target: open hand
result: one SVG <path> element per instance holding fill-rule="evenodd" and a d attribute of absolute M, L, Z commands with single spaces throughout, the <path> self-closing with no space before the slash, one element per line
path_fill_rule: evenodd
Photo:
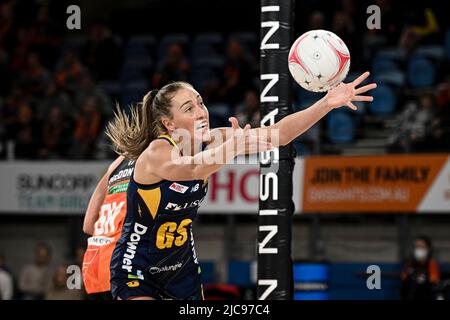
<path fill-rule="evenodd" d="M 236 140 L 237 146 L 237 150 L 241 153 L 250 154 L 262 152 L 274 149 L 272 144 L 265 135 L 260 135 L 258 130 L 251 130 L 250 124 L 245 125 L 245 127 L 241 128 L 238 121 L 235 117 L 230 117 L 229 120 L 231 122 L 234 136 Z"/>
<path fill-rule="evenodd" d="M 376 83 L 372 83 L 359 88 L 355 88 L 360 84 L 369 76 L 370 72 L 366 72 L 350 83 L 341 83 L 336 87 L 328 91 L 326 97 L 329 105 L 331 109 L 337 108 L 343 106 L 347 106 L 353 110 L 357 110 L 357 107 L 351 102 L 358 101 L 364 101 L 369 102 L 373 101 L 373 96 L 361 95 L 362 94 L 377 87 Z"/>

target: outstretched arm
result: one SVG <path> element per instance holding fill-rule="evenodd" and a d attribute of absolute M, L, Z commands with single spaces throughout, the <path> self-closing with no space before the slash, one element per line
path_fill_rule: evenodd
<path fill-rule="evenodd" d="M 369 75 L 369 72 L 365 72 L 351 83 L 343 83 L 332 89 L 321 99 L 308 108 L 304 110 L 296 112 L 285 117 L 276 123 L 270 126 L 259 128 L 255 128 L 251 130 L 258 132 L 255 134 L 268 137 L 268 141 L 272 143 L 274 147 L 282 146 L 286 145 L 309 129 L 333 109 L 343 106 L 347 106 L 353 110 L 358 109 L 352 102 L 359 101 L 365 101 L 369 102 L 373 100 L 372 96 L 361 95 L 370 90 L 376 88 L 376 84 L 373 83 L 357 88 Z M 233 123 L 233 130 L 238 125 L 236 117 L 229 120 Z M 228 127 L 224 132 L 232 129 Z M 273 137 L 278 137 L 278 139 L 270 139 Z"/>
<path fill-rule="evenodd" d="M 141 155 L 137 161 L 134 175 L 136 182 L 147 184 L 155 183 L 162 180 L 179 181 L 205 179 L 231 161 L 240 154 L 262 152 L 272 149 L 272 145 L 263 138 L 255 134 L 249 135 L 249 126 L 244 129 L 236 130 L 233 135 L 229 137 L 223 142 L 209 148 L 192 156 L 182 156 L 177 148 L 162 140 L 156 140 L 152 142 L 147 150 Z"/>

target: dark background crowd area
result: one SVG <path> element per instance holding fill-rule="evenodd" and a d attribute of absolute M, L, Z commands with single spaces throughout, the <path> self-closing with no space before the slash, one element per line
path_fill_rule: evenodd
<path fill-rule="evenodd" d="M 89 1 L 23 1 L 13 0 L 0 2 L 0 154 L 3 159 L 108 159 L 114 156 L 104 132 L 105 125 L 112 118 L 116 102 L 125 109 L 141 100 L 146 92 L 176 80 L 189 81 L 202 94 L 210 111 L 211 126 L 228 126 L 228 116 L 236 115 L 241 123 L 259 127 L 259 58 L 260 16 L 259 1 L 215 1 L 214 6 L 208 1 L 135 1 L 128 2 Z M 309 1 L 296 2 L 294 38 L 311 29 L 325 29 L 333 31 L 343 39 L 352 54 L 351 69 L 347 82 L 366 69 L 372 71 L 371 79 L 379 84 L 373 104 L 363 105 L 356 114 L 345 110 L 334 111 L 323 121 L 293 143 L 300 155 L 337 153 L 444 152 L 449 150 L 450 132 L 450 79 L 449 75 L 450 39 L 447 4 L 443 1 L 429 1 L 416 4 L 397 1 Z M 309 93 L 293 83 L 293 110 L 300 110 L 314 103 L 321 95 Z M 68 30 L 66 7 L 77 3 L 81 9 L 81 30 Z M 365 9 L 373 3 L 381 8 L 381 30 L 369 30 L 366 25 L 369 15 Z"/>

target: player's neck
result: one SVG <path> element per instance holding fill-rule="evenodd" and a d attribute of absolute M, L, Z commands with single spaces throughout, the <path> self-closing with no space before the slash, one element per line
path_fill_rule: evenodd
<path fill-rule="evenodd" d="M 182 155 L 185 156 L 193 156 L 202 151 L 201 148 L 201 141 L 200 143 L 196 143 L 199 141 L 190 140 L 186 141 L 176 142 L 179 148 Z"/>

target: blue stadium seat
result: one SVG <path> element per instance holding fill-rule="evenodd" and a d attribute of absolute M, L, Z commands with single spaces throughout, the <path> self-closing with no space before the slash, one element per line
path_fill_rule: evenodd
<path fill-rule="evenodd" d="M 328 114 L 327 119 L 327 135 L 330 142 L 335 143 L 349 143 L 353 141 L 355 137 L 356 131 L 356 125 L 354 120 L 349 112 L 345 111 L 338 110 L 334 110 Z"/>
<path fill-rule="evenodd" d="M 303 89 L 300 85 L 296 84 L 295 85 L 295 92 L 296 96 L 297 104 L 295 108 L 297 110 L 302 110 L 310 106 L 317 101 L 323 97 L 326 93 L 320 93 L 313 92 Z"/>
<path fill-rule="evenodd" d="M 120 74 L 120 78 L 121 82 L 125 83 L 125 84 L 131 81 L 138 81 L 145 80 L 145 75 L 144 70 L 143 68 L 133 67 L 126 68 L 125 65 Z"/>
<path fill-rule="evenodd" d="M 210 119 L 213 119 L 213 122 L 209 123 L 211 128 L 229 126 L 230 124 L 228 120 L 229 117 L 233 115 L 233 111 L 232 107 L 228 104 L 224 103 L 213 103 L 207 105 L 210 117 Z"/>
<path fill-rule="evenodd" d="M 209 32 L 205 33 L 199 33 L 199 34 L 195 36 L 194 41 L 195 44 L 201 44 L 218 45 L 222 45 L 223 43 L 223 38 L 221 34 L 220 33 L 212 32 Z"/>
<path fill-rule="evenodd" d="M 156 44 L 156 39 L 152 36 L 136 36 L 131 38 L 128 42 L 126 47 L 125 54 L 126 59 L 131 58 L 140 57 L 138 58 L 149 56 L 153 56 Z"/>
<path fill-rule="evenodd" d="M 344 80 L 345 83 L 348 83 L 353 81 L 360 76 L 363 72 L 364 71 L 359 71 L 357 72 L 350 72 Z M 362 85 L 369 84 L 370 81 L 371 83 L 371 76 L 370 76 L 364 80 L 361 84 Z"/>
<path fill-rule="evenodd" d="M 395 112 L 396 108 L 397 98 L 395 93 L 391 87 L 387 85 L 381 84 L 375 89 L 373 89 L 372 93 L 374 100 L 370 104 L 370 109 L 371 113 L 383 115 L 384 114 L 391 114 Z"/>
<path fill-rule="evenodd" d="M 127 107 L 132 104 L 133 105 L 142 101 L 143 97 L 148 91 L 150 87 L 147 81 L 143 80 L 139 80 L 141 81 L 135 81 L 125 84 L 122 92 L 121 101 L 122 107 L 126 108 Z"/>
<path fill-rule="evenodd" d="M 229 40 L 233 39 L 241 43 L 242 44 L 247 44 L 251 46 L 255 46 L 257 43 L 259 39 L 259 34 L 255 32 L 247 31 L 240 31 L 242 32 L 237 32 L 233 33 L 229 36 Z"/>
<path fill-rule="evenodd" d="M 241 32 L 237 32 L 233 33 L 228 37 L 228 41 L 233 40 L 235 40 L 239 42 L 247 56 L 252 57 L 254 56 L 256 49 L 257 51 L 259 40 L 259 34 L 254 32 L 249 32 L 243 31 Z"/>
<path fill-rule="evenodd" d="M 210 283 L 214 283 L 217 279 L 216 280 L 215 269 L 215 263 L 212 261 L 200 261 L 199 263 L 200 265 L 202 277 L 202 282 L 206 284 Z"/>
<path fill-rule="evenodd" d="M 142 35 L 138 36 L 134 36 L 129 39 L 127 46 L 131 47 L 136 46 L 150 47 L 154 47 L 156 44 L 156 40 L 154 36 L 148 35 Z"/>
<path fill-rule="evenodd" d="M 216 69 L 217 68 L 223 68 L 223 67 L 225 63 L 225 59 L 221 57 L 216 56 L 214 57 L 200 57 L 193 60 L 193 66 L 196 67 L 204 67 Z"/>
<path fill-rule="evenodd" d="M 107 94 L 110 96 L 117 96 L 119 95 L 121 91 L 121 87 L 120 82 L 116 81 L 102 81 L 98 83 L 97 82 L 97 87 L 102 90 Z"/>
<path fill-rule="evenodd" d="M 242 286 L 249 286 L 253 285 L 253 282 L 251 274 L 251 261 L 241 261 L 233 260 L 228 262 L 228 283 L 237 285 Z"/>
<path fill-rule="evenodd" d="M 198 58 L 193 61 L 193 66 L 192 71 L 191 80 L 194 86 L 201 89 L 204 85 L 212 81 L 220 79 L 223 66 L 224 66 L 225 60 L 219 57 L 212 57 L 208 58 L 204 57 L 202 58 Z"/>
<path fill-rule="evenodd" d="M 218 79 L 219 77 L 218 72 L 212 68 L 202 67 L 198 67 L 194 69 L 191 75 L 191 81 L 194 86 L 200 90 L 207 84 Z"/>
<path fill-rule="evenodd" d="M 308 145 L 306 145 L 304 141 L 294 140 L 293 143 L 294 148 L 297 156 L 305 156 L 313 154 Z"/>
<path fill-rule="evenodd" d="M 189 42 L 189 37 L 187 34 L 179 33 L 177 34 L 170 34 L 163 37 L 160 42 L 158 46 L 158 50 L 157 54 L 158 56 L 158 60 L 162 60 L 160 59 L 163 58 L 166 53 L 169 46 L 173 44 L 177 44 L 181 45 L 185 50 Z"/>
<path fill-rule="evenodd" d="M 352 103 L 358 108 L 355 112 L 356 114 L 361 115 L 365 114 L 367 111 L 367 109 L 368 107 L 366 102 L 365 102 L 356 101 Z"/>
<path fill-rule="evenodd" d="M 194 44 L 191 46 L 190 53 L 192 59 L 202 58 L 215 57 L 220 55 L 220 53 L 218 49 L 213 46 L 208 44 L 201 43 L 199 44 Z"/>
<path fill-rule="evenodd" d="M 377 58 L 373 60 L 371 68 L 372 70 L 372 75 L 377 75 L 385 72 L 394 71 L 399 71 L 399 68 L 400 69 L 398 65 L 394 60 L 386 58 Z"/>
<path fill-rule="evenodd" d="M 414 88 L 419 88 L 432 86 L 435 81 L 435 76 L 436 72 L 435 67 L 432 62 L 427 59 L 420 56 L 413 56 L 410 60 L 408 66 L 408 81 L 410 85 Z"/>
<path fill-rule="evenodd" d="M 421 46 L 417 47 L 414 53 L 414 55 L 432 59 L 439 61 L 443 60 L 445 57 L 445 49 L 443 46 L 435 45 L 429 45 L 425 46 Z"/>
<path fill-rule="evenodd" d="M 381 73 L 377 73 L 373 78 L 373 81 L 378 84 L 388 84 L 400 87 L 404 86 L 406 82 L 406 76 L 404 72 L 399 70 L 393 70 L 389 71 L 386 71 Z"/>
<path fill-rule="evenodd" d="M 210 32 L 208 33 L 201 33 L 196 36 L 191 46 L 190 51 L 191 57 L 194 59 L 204 57 L 210 57 L 219 56 L 223 55 L 224 47 L 224 43 L 222 35 L 220 33 Z"/>
<path fill-rule="evenodd" d="M 407 55 L 405 49 L 396 47 L 390 47 L 392 48 L 388 48 L 380 49 L 375 55 L 375 59 L 387 59 L 397 61 L 403 61 L 405 60 Z"/>
<path fill-rule="evenodd" d="M 123 67 L 123 69 L 132 69 L 149 70 L 153 68 L 153 62 L 150 58 L 149 56 L 143 56 L 141 57 L 128 57 L 125 61 Z"/>

